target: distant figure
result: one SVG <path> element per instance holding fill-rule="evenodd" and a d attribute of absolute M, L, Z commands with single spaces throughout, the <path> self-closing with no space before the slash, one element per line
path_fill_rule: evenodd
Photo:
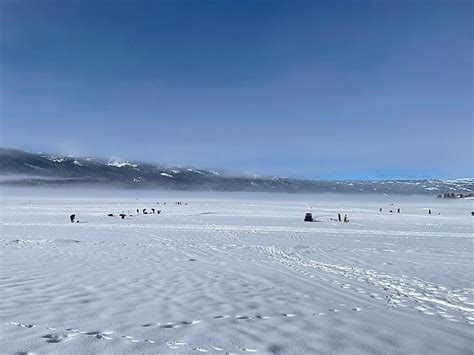
<path fill-rule="evenodd" d="M 390 209 L 390 213 L 393 213 L 392 209 L 391 211 Z"/>
<path fill-rule="evenodd" d="M 345 214 L 344 219 L 344 223 L 348 223 L 349 221 L 347 214 Z"/>
<path fill-rule="evenodd" d="M 428 214 L 431 215 L 431 209 L 429 209 Z"/>
<path fill-rule="evenodd" d="M 155 214 L 155 209 L 153 208 L 151 208 L 153 214 Z"/>
<path fill-rule="evenodd" d="M 74 223 L 75 219 L 76 214 L 75 216 L 75 214 L 71 214 L 70 217 L 70 222 L 73 223 Z"/>
<path fill-rule="evenodd" d="M 114 216 L 113 213 L 108 214 L 109 217 L 113 217 Z"/>
<path fill-rule="evenodd" d="M 137 211 L 137 214 L 139 214 L 139 209 L 135 210 Z"/>
<path fill-rule="evenodd" d="M 126 214 L 122 213 L 120 215 L 121 219 L 125 219 Z"/>
<path fill-rule="evenodd" d="M 338 221 L 341 222 L 341 215 L 342 214 L 338 213 Z"/>
<path fill-rule="evenodd" d="M 397 211 L 397 213 L 400 213 L 400 208 L 398 208 Z"/>
<path fill-rule="evenodd" d="M 474 216 L 474 211 L 472 211 L 471 214 L 471 216 Z"/>
<path fill-rule="evenodd" d="M 304 219 L 305 222 L 313 222 L 313 220 L 312 213 L 306 213 Z"/>
<path fill-rule="evenodd" d="M 381 207 L 379 211 L 382 212 L 383 211 Z"/>
<path fill-rule="evenodd" d="M 160 214 L 161 212 L 161 210 L 157 210 L 157 214 Z"/>
<path fill-rule="evenodd" d="M 142 212 L 143 214 L 147 214 L 146 209 L 145 207 Z"/>

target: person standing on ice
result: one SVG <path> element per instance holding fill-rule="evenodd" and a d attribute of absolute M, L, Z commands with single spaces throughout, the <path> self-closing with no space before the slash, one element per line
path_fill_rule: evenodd
<path fill-rule="evenodd" d="M 338 221 L 341 222 L 341 215 L 342 214 L 338 213 Z"/>
<path fill-rule="evenodd" d="M 345 214 L 344 219 L 344 223 L 348 223 L 349 221 L 347 214 Z"/>
<path fill-rule="evenodd" d="M 75 219 L 75 214 L 71 214 L 70 217 L 71 224 L 72 223 L 74 223 Z"/>

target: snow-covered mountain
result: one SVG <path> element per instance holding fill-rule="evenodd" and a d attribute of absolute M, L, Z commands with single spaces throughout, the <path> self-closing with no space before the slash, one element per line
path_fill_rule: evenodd
<path fill-rule="evenodd" d="M 452 192 L 457 193 L 469 194 L 474 192 L 474 178 L 447 180 L 356 180 L 320 181 L 289 178 L 250 176 L 232 174 L 211 170 L 122 161 L 117 159 L 107 160 L 27 152 L 13 149 L 0 148 L 0 183 L 12 185 L 104 184 L 115 184 L 126 187 L 143 188 L 156 188 L 180 190 L 252 191 L 306 192 L 371 193 L 400 194 L 428 194 L 435 195 Z"/>

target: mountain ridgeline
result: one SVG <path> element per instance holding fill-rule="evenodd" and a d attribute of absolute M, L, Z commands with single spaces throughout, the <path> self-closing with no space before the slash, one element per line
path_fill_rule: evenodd
<path fill-rule="evenodd" d="M 0 184 L 13 186 L 62 185 L 80 184 L 85 185 L 115 185 L 128 188 L 155 188 L 171 190 L 219 191 L 289 192 L 312 193 L 373 193 L 396 194 L 424 194 L 437 195 L 441 193 L 460 193 L 468 195 L 474 192 L 474 179 L 436 180 L 351 180 L 325 181 L 275 177 L 265 177 L 254 175 L 237 175 L 212 170 L 113 160 L 106 160 L 27 152 L 13 149 L 0 148 Z"/>

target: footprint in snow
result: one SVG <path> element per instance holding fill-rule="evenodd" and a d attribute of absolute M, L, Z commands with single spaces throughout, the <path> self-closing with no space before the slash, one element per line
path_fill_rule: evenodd
<path fill-rule="evenodd" d="M 183 321 L 179 324 L 186 325 L 193 325 L 201 322 L 199 321 L 201 320 L 194 320 L 190 321 Z"/>
<path fill-rule="evenodd" d="M 177 349 L 181 347 L 186 345 L 186 343 L 173 341 L 168 341 L 167 343 L 167 347 L 171 349 Z"/>
<path fill-rule="evenodd" d="M 45 335 L 42 337 L 48 340 L 46 341 L 49 343 L 58 343 L 72 339 L 76 334 L 64 333 L 53 333 Z"/>
<path fill-rule="evenodd" d="M 85 333 L 87 335 L 95 336 L 95 338 L 103 340 L 109 340 L 113 339 L 110 335 L 114 333 L 113 331 L 102 331 L 104 332 L 98 331 L 94 331 Z"/>
<path fill-rule="evenodd" d="M 192 349 L 195 351 L 200 352 L 206 353 L 207 352 L 208 352 L 206 349 L 198 347 Z"/>
<path fill-rule="evenodd" d="M 148 323 L 141 326 L 144 327 L 151 327 L 158 326 L 161 324 L 159 323 Z"/>
<path fill-rule="evenodd" d="M 250 317 L 242 315 L 236 315 L 235 318 L 239 320 L 246 320 L 251 319 Z"/>
<path fill-rule="evenodd" d="M 37 326 L 33 324 L 26 324 L 14 322 L 10 322 L 5 324 L 13 325 L 24 328 L 33 328 Z"/>
<path fill-rule="evenodd" d="M 165 324 L 161 326 L 162 328 L 171 329 L 178 328 L 182 326 L 179 324 L 172 323 L 168 323 L 166 324 Z"/>
<path fill-rule="evenodd" d="M 123 335 L 122 337 L 121 335 L 121 338 L 127 341 L 132 341 L 132 343 L 134 339 L 135 340 L 132 336 L 127 336 Z"/>
<path fill-rule="evenodd" d="M 219 316 L 215 316 L 214 319 L 219 319 L 228 318 L 231 316 L 229 315 L 217 315 Z"/>

